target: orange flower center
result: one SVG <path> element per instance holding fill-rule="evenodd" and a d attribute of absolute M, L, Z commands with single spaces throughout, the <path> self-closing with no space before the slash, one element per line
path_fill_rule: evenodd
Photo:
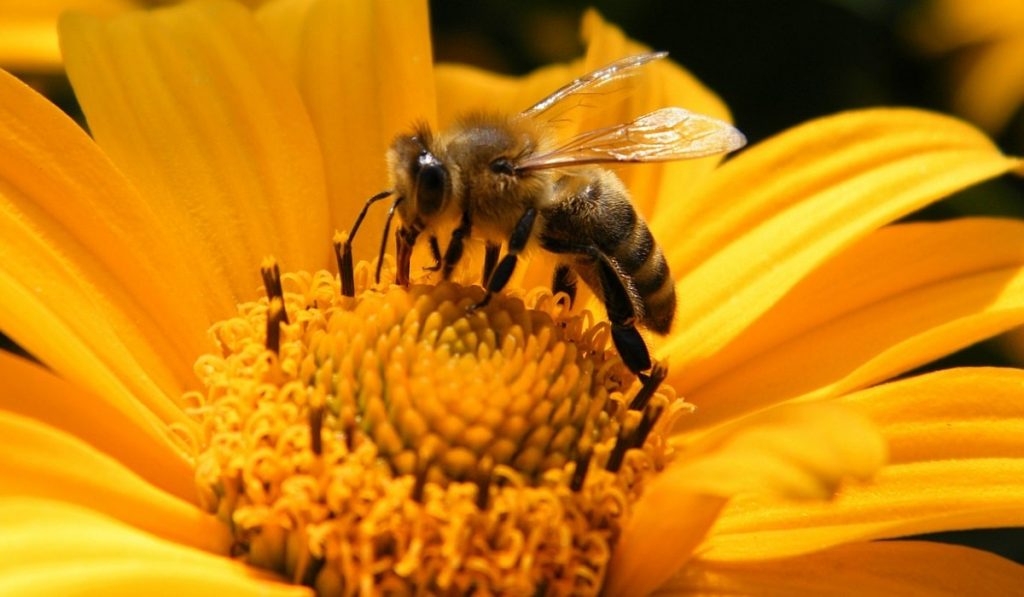
<path fill-rule="evenodd" d="M 212 331 L 223 353 L 201 357 L 195 367 L 207 390 L 185 396 L 202 427 L 195 477 L 205 506 L 233 529 L 237 557 L 315 588 L 322 595 L 360 592 L 435 593 L 597 594 L 606 575 L 610 554 L 646 478 L 664 467 L 671 454 L 663 434 L 686 405 L 664 386 L 644 404 L 631 404 L 641 386 L 611 348 L 607 323 L 593 325 L 590 313 L 571 313 L 564 302 L 539 289 L 522 299 L 499 296 L 486 308 L 468 314 L 467 307 L 482 299 L 482 289 L 449 284 L 412 286 L 372 285 L 369 265 L 358 264 L 355 297 L 342 297 L 337 278 L 326 271 L 280 275 L 271 263 L 263 269 L 269 298 L 240 305 L 238 317 L 218 323 Z"/>

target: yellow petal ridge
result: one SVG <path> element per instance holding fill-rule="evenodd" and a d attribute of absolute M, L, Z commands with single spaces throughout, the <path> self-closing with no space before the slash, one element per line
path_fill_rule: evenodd
<path fill-rule="evenodd" d="M 678 575 L 653 595 L 783 595 L 796 597 L 828 595 L 852 597 L 862 595 L 1005 595 L 1015 593 L 1024 581 L 1024 567 L 988 552 L 960 546 L 927 542 L 896 541 L 845 545 L 793 558 L 747 562 L 727 562 L 693 561 Z"/>
<path fill-rule="evenodd" d="M 828 258 L 880 226 L 955 191 L 1018 167 L 1019 161 L 1004 156 L 980 131 L 956 119 L 911 109 L 876 109 L 848 112 L 806 123 L 750 148 L 715 171 L 692 201 L 681 202 L 659 212 L 651 225 L 656 237 L 674 237 L 665 252 L 677 277 L 677 294 L 682 297 L 673 335 L 658 352 L 672 356 L 677 371 L 697 367 L 728 343 L 802 278 Z"/>
<path fill-rule="evenodd" d="M 424 0 L 400 0 L 389 2 L 366 2 L 347 0 L 321 0 L 290 5 L 275 5 L 261 11 L 260 20 L 275 41 L 276 48 L 290 64 L 323 153 L 332 226 L 339 230 L 349 229 L 367 198 L 385 189 L 389 185 L 384 154 L 395 136 L 406 131 L 416 120 L 436 124 L 435 101 L 427 5 Z M 380 237 L 367 232 L 354 240 L 356 255 L 375 255 Z M 371 232 L 381 230 L 387 210 L 379 209 L 370 211 L 363 227 Z"/>
<path fill-rule="evenodd" d="M 884 442 L 867 419 L 852 410 L 827 404 L 808 404 L 782 407 L 741 420 L 685 448 L 673 463 L 647 486 L 637 503 L 634 517 L 617 545 L 608 583 L 611 594 L 644 594 L 663 583 L 686 562 L 727 499 L 751 493 L 778 495 L 793 499 L 824 499 L 832 496 L 841 482 L 850 477 L 866 480 L 884 463 L 886 452 Z"/>
<path fill-rule="evenodd" d="M 110 456 L 158 487 L 184 500 L 196 502 L 194 475 L 191 464 L 168 436 L 164 426 L 143 426 L 127 414 L 118 410 L 114 404 L 71 384 L 39 366 L 8 353 L 0 353 L 0 378 L 5 379 L 4 391 L 0 393 L 0 410 L 35 419 L 78 438 Z"/>
<path fill-rule="evenodd" d="M 5 448 L 0 455 L 0 467 L 5 473 L 0 479 L 0 495 L 16 495 L 63 500 L 98 511 L 143 530 L 173 541 L 216 553 L 226 553 L 230 545 L 230 532 L 223 523 L 194 506 L 151 485 L 114 460 L 81 441 L 51 427 L 18 415 L 0 411 L 0 435 L 4 436 Z"/>
<path fill-rule="evenodd" d="M 807 276 L 760 319 L 700 366 L 683 368 L 671 379 L 700 409 L 680 423 L 687 428 L 705 427 L 749 411 L 791 398 L 837 395 L 883 380 L 1024 322 L 1024 224 L 1014 220 L 977 218 L 938 223 L 916 223 L 888 227 L 869 235 Z"/>
<path fill-rule="evenodd" d="M 248 10 L 237 3 L 214 0 L 147 12 L 131 13 L 106 21 L 75 14 L 65 15 L 59 26 L 68 74 L 97 141 L 154 206 L 165 226 L 185 244 L 180 258 L 189 264 L 218 317 L 226 316 L 239 298 L 251 298 L 259 286 L 258 265 L 263 256 L 272 254 L 289 267 L 314 269 L 323 266 L 329 253 L 324 177 L 319 146 L 300 98 L 281 61 Z"/>
<path fill-rule="evenodd" d="M 109 518 L 71 504 L 36 499 L 0 497 L 0 524 L 5 538 L 0 544 L 0 592 L 7 595 L 69 594 L 134 595 L 195 595 L 213 597 L 231 595 L 310 596 L 309 588 L 276 583 L 270 576 L 223 557 L 216 556 L 182 545 L 154 537 Z"/>
<path fill-rule="evenodd" d="M 174 254 L 174 244 L 161 228 L 160 221 L 83 131 L 57 108 L 10 75 L 0 72 L 0 182 L 0 289 L 6 309 L 0 310 L 0 327 L 17 342 L 66 377 L 105 396 L 128 404 L 140 402 L 166 422 L 183 418 L 168 397 L 178 394 L 191 379 L 191 358 L 209 344 L 205 337 L 206 318 L 199 297 L 202 293 L 182 263 L 161 257 Z M 150 250 L 161 246 L 167 254 Z"/>
<path fill-rule="evenodd" d="M 1015 369 L 969 368 L 948 370 L 886 384 L 843 397 L 840 402 L 872 418 L 892 448 L 892 463 L 882 469 L 868 486 L 849 485 L 841 489 L 834 501 L 823 505 L 803 504 L 798 507 L 778 500 L 751 497 L 733 501 L 726 507 L 701 550 L 701 557 L 716 560 L 752 560 L 808 553 L 843 543 L 959 529 L 1024 526 L 1024 511 L 1019 507 L 1024 497 L 1024 449 L 1018 439 L 1024 428 L 1024 372 Z"/>

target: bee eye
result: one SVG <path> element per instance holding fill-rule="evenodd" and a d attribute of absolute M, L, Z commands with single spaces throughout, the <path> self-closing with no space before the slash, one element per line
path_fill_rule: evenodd
<path fill-rule="evenodd" d="M 439 211 L 443 205 L 448 185 L 448 173 L 439 160 L 428 152 L 420 155 L 416 177 L 416 194 L 417 210 L 424 215 L 431 215 Z"/>
<path fill-rule="evenodd" d="M 497 174 L 501 174 L 509 176 L 514 176 L 516 172 L 514 167 L 508 159 L 503 157 L 500 157 L 491 162 L 490 167 L 491 171 Z"/>

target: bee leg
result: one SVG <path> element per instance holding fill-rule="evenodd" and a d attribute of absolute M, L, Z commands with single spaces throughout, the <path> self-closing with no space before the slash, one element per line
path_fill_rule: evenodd
<path fill-rule="evenodd" d="M 570 309 L 573 305 L 576 297 L 577 281 L 576 275 L 568 265 L 562 264 L 556 268 L 553 276 L 552 289 L 552 293 L 556 296 L 559 292 L 563 292 L 568 296 Z"/>
<path fill-rule="evenodd" d="M 494 271 L 500 252 L 500 244 L 498 244 L 487 242 L 486 245 L 482 282 L 486 285 L 489 281 Z"/>
<path fill-rule="evenodd" d="M 468 211 L 464 211 L 462 219 L 458 227 L 453 232 L 445 253 L 442 266 L 442 278 L 448 281 L 455 266 L 462 259 L 465 238 L 470 234 L 472 226 L 471 218 Z"/>
<path fill-rule="evenodd" d="M 442 258 L 438 241 L 436 236 L 431 236 L 429 240 L 429 245 L 434 263 L 431 265 L 422 267 L 426 271 L 435 272 L 441 270 L 441 262 Z"/>
<path fill-rule="evenodd" d="M 499 263 L 488 281 L 484 298 L 478 303 L 470 307 L 470 312 L 488 305 L 494 293 L 501 291 L 509 281 L 517 263 L 517 256 L 525 247 L 531 235 L 537 212 L 532 208 L 526 211 L 516 224 L 508 242 L 508 251 Z"/>
<path fill-rule="evenodd" d="M 629 369 L 646 383 L 644 379 L 655 375 L 645 375 L 641 373 L 652 368 L 652 362 L 649 351 L 644 340 L 635 325 L 640 309 L 636 291 L 629 279 L 621 273 L 617 263 L 593 245 L 580 245 L 546 236 L 541 238 L 541 243 L 544 248 L 554 253 L 584 255 L 590 258 L 593 262 L 594 271 L 600 283 L 602 295 L 611 325 L 612 338 L 620 357 Z"/>
<path fill-rule="evenodd" d="M 637 375 L 641 382 L 641 388 L 631 401 L 629 407 L 631 410 L 644 410 L 651 397 L 661 384 L 667 377 L 668 369 L 664 364 L 654 361 L 650 374 L 638 373 Z"/>
<path fill-rule="evenodd" d="M 404 287 L 408 287 L 410 283 L 410 269 L 412 250 L 420 233 L 423 229 L 414 223 L 412 226 L 402 226 L 396 230 L 396 283 Z"/>

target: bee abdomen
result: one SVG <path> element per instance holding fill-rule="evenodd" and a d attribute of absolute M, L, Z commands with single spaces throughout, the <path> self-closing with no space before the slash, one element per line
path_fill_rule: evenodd
<path fill-rule="evenodd" d="M 640 323 L 658 334 L 666 334 L 670 329 L 676 311 L 675 285 L 670 273 L 668 264 L 660 247 L 656 244 L 650 231 L 641 218 L 635 218 L 632 231 L 609 252 L 625 273 L 631 277 L 644 309 L 644 313 Z"/>

